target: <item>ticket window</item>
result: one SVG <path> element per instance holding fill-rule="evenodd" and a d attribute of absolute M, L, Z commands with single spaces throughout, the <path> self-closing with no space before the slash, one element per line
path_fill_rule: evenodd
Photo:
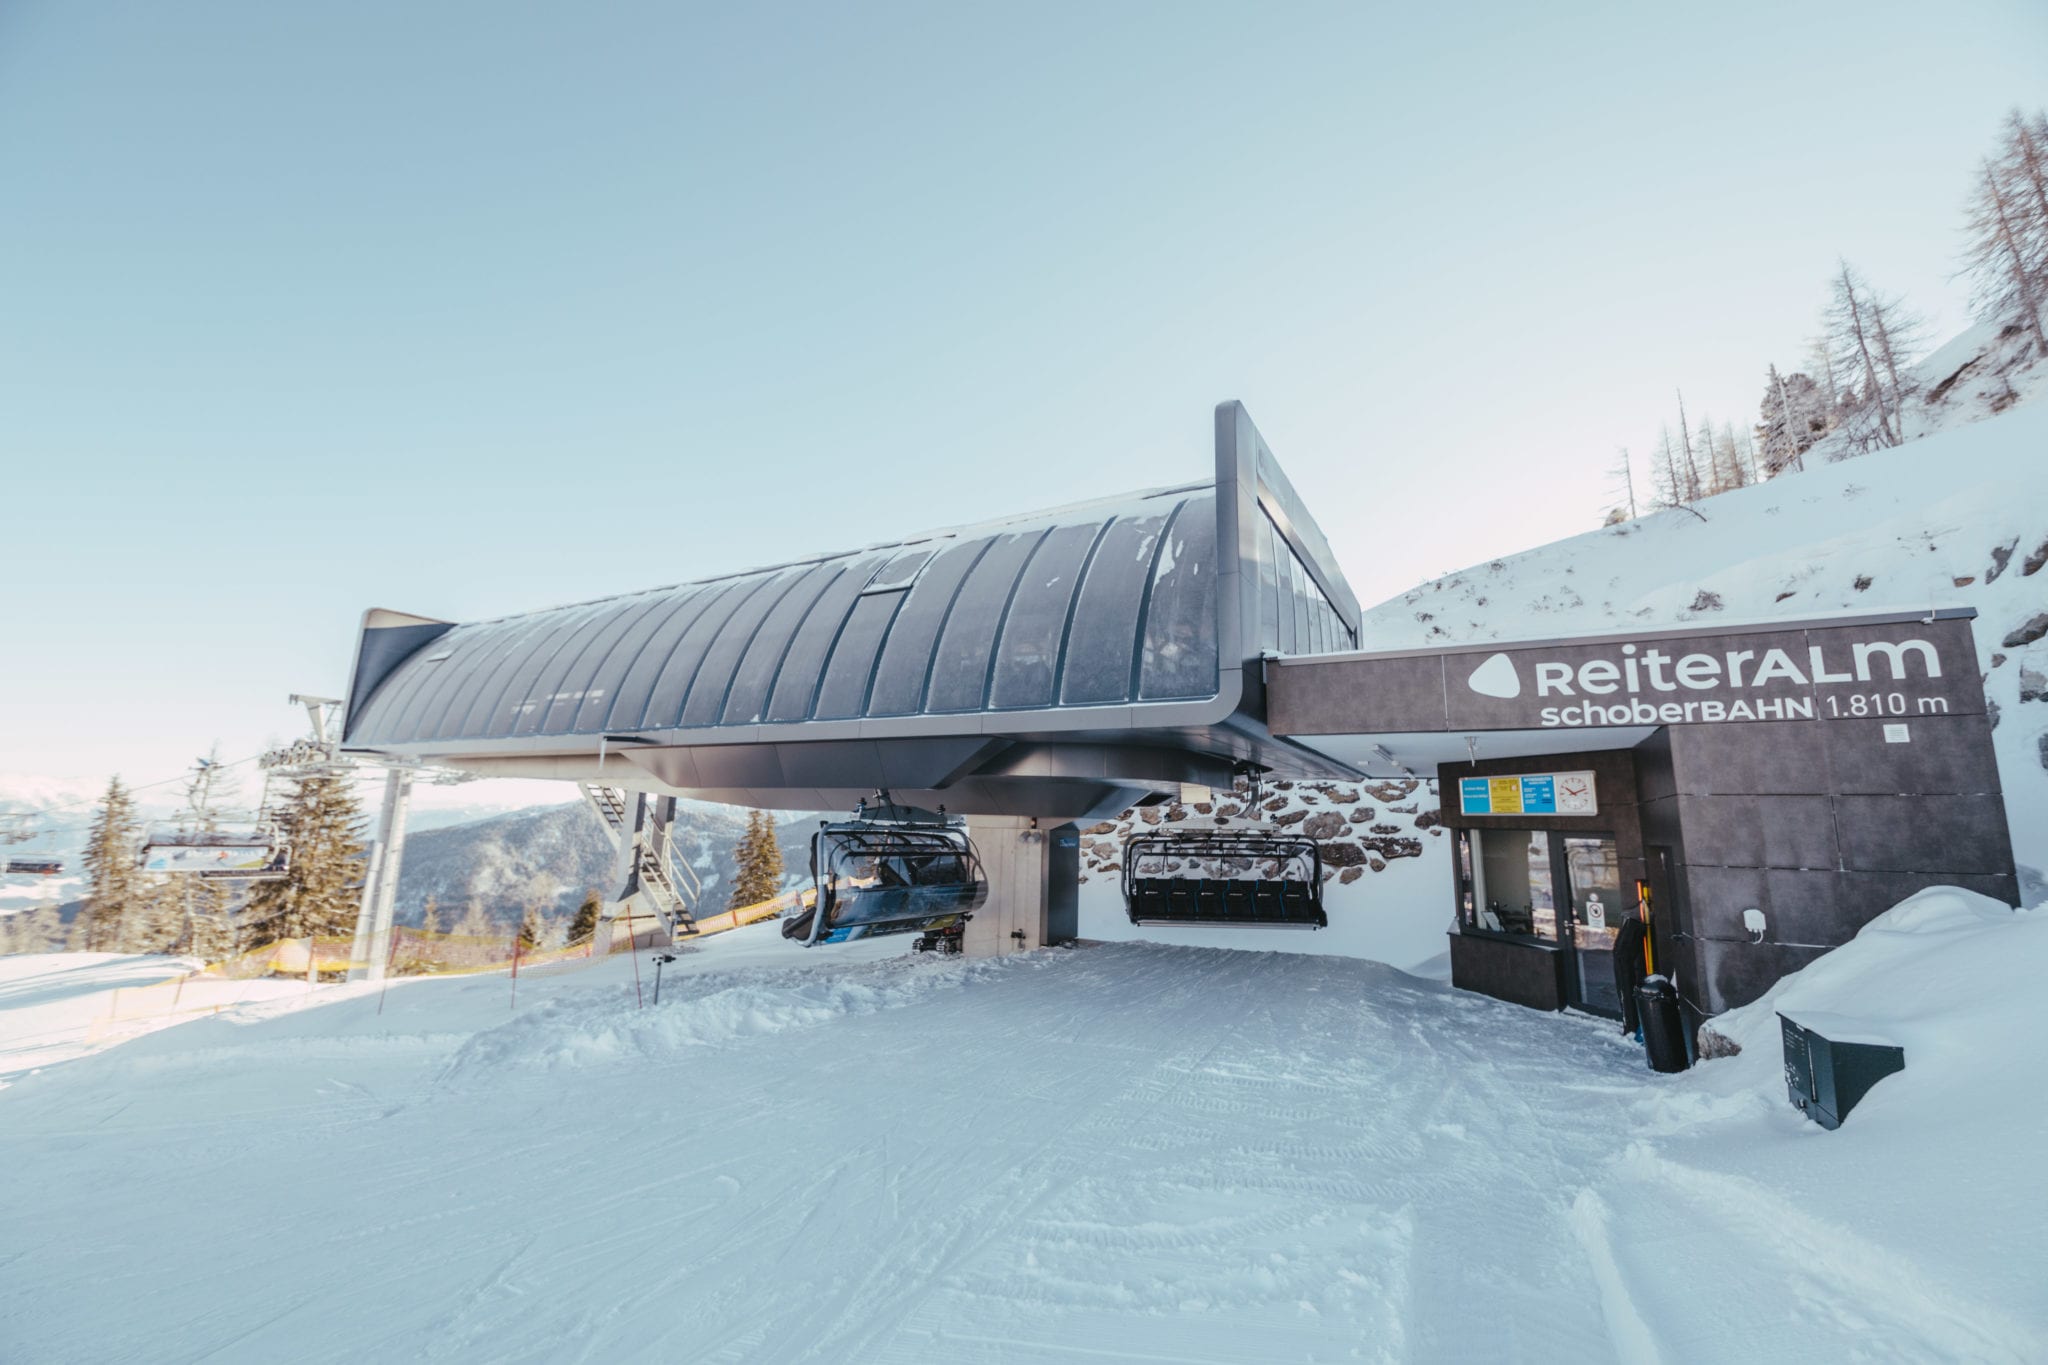
<path fill-rule="evenodd" d="M 1511 935 L 1557 945 L 1569 953 L 1567 992 L 1570 1002 L 1603 1013 L 1620 1012 L 1612 955 L 1618 930 L 1633 906 L 1624 896 L 1617 845 L 1613 836 L 1540 830 L 1468 829 L 1459 832 L 1460 920 L 1464 931 Z"/>
<path fill-rule="evenodd" d="M 1557 867 L 1550 832 L 1537 830 L 1460 830 L 1459 860 L 1463 890 L 1461 916 L 1464 928 L 1555 941 L 1558 937 Z"/>

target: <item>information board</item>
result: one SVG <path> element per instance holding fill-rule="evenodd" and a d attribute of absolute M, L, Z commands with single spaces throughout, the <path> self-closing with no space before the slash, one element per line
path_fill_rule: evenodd
<path fill-rule="evenodd" d="M 1598 812 L 1594 776 L 1590 771 L 1461 778 L 1459 783 L 1461 813 L 1468 815 L 1590 815 Z"/>

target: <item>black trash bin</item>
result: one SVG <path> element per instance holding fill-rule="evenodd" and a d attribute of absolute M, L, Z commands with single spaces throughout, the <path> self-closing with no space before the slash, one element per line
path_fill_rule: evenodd
<path fill-rule="evenodd" d="M 1646 977 L 1637 989 L 1637 998 L 1643 1038 L 1650 1068 L 1661 1073 L 1679 1072 L 1688 1068 L 1690 1062 L 1685 1042 L 1676 991 L 1669 979 L 1660 974 Z"/>

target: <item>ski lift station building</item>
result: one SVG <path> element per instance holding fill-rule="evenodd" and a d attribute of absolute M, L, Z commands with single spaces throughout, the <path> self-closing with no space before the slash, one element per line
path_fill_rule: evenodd
<path fill-rule="evenodd" d="M 1407 775 L 1434 780 L 1456 857 L 1434 914 L 1448 931 L 1454 983 L 1541 1008 L 1612 1009 L 1614 932 L 1630 911 L 1647 910 L 1653 956 L 1696 1018 L 1748 1001 L 1914 889 L 1959 884 L 2016 903 L 2018 889 L 1967 611 L 1373 653 L 1360 634 L 1360 606 L 1317 523 L 1239 403 L 1216 408 L 1213 474 L 1196 481 L 792 563 L 495 620 L 459 623 L 379 609 L 364 616 L 342 732 L 346 750 L 494 776 L 537 777 L 782 810 L 842 811 L 876 795 L 966 818 L 991 888 L 965 932 L 967 952 L 997 954 L 1076 937 L 1074 824 L 1250 779 L 1342 782 Z"/>

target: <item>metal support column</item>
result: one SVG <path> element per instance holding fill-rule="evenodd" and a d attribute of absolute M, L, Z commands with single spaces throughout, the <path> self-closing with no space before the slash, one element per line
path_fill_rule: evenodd
<path fill-rule="evenodd" d="M 621 923 L 625 926 L 628 948 L 632 946 L 641 896 L 640 857 L 643 835 L 649 820 L 649 804 L 646 793 L 638 791 L 621 792 L 625 805 L 616 829 L 617 842 L 611 881 L 611 892 L 604 905 L 597 933 L 597 947 L 600 952 L 612 952 Z"/>
<path fill-rule="evenodd" d="M 389 954 L 413 773 L 409 769 L 396 767 L 388 769 L 376 843 L 372 851 L 357 924 L 348 980 L 383 980 Z"/>

